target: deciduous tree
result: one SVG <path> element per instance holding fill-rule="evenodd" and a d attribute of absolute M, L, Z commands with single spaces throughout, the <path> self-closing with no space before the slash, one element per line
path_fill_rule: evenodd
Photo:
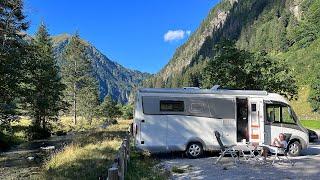
<path fill-rule="evenodd" d="M 276 92 L 286 96 L 291 99 L 297 97 L 297 87 L 295 79 L 286 63 L 279 60 L 275 60 L 262 53 L 255 53 L 257 54 L 250 53 L 244 50 L 240 50 L 236 48 L 233 42 L 226 40 L 224 40 L 215 47 L 215 56 L 208 63 L 204 70 L 203 79 L 201 83 L 203 87 L 210 88 L 214 85 L 218 84 L 226 88 L 245 89 L 266 90 L 270 92 Z"/>

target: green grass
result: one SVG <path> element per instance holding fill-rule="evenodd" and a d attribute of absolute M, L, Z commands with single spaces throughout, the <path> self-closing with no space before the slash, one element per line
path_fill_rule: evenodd
<path fill-rule="evenodd" d="M 140 152 L 132 151 L 130 158 L 130 162 L 128 167 L 128 171 L 125 178 L 127 180 L 150 180 L 148 179 L 157 180 L 167 180 L 170 174 L 169 174 L 163 170 L 155 167 L 160 161 L 155 158 L 150 157 L 150 155 L 144 154 Z"/>
<path fill-rule="evenodd" d="M 320 120 L 301 120 L 301 122 L 304 127 L 309 129 L 320 130 Z"/>

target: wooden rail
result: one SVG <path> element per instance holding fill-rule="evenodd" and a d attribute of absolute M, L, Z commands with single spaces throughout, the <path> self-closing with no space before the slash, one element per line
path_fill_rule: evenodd
<path fill-rule="evenodd" d="M 126 138 L 123 141 L 120 147 L 113 164 L 112 163 L 112 167 L 108 169 L 108 180 L 124 180 L 126 172 L 127 172 L 128 168 L 128 164 L 130 160 L 130 134 L 127 134 Z"/>

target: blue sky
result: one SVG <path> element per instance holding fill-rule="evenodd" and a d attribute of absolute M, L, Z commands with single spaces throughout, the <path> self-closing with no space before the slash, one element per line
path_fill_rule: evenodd
<path fill-rule="evenodd" d="M 28 32 L 33 35 L 42 20 L 48 26 L 50 34 L 55 35 L 63 33 L 67 33 L 71 34 L 78 31 L 81 37 L 95 46 L 104 54 L 112 60 L 117 62 L 126 67 L 144 72 L 155 73 L 159 71 L 172 57 L 176 48 L 185 42 L 191 33 L 195 31 L 201 22 L 207 15 L 209 11 L 219 0 L 118 0 L 34 0 L 25 0 L 25 12 L 31 22 Z"/>

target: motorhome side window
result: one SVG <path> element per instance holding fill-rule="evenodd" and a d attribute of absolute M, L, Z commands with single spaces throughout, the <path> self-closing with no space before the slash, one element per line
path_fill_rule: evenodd
<path fill-rule="evenodd" d="M 287 123 L 291 124 L 296 122 L 295 121 L 292 115 L 290 107 L 288 106 L 283 105 L 279 104 L 268 104 L 266 105 L 267 113 L 267 121 L 273 123 Z"/>
<path fill-rule="evenodd" d="M 267 121 L 271 123 L 273 122 L 276 123 L 280 123 L 280 107 L 281 109 L 280 105 L 272 104 L 268 104 L 266 105 L 267 109 L 266 107 L 267 113 Z"/>
<path fill-rule="evenodd" d="M 175 112 L 184 112 L 184 101 L 180 101 L 166 100 L 160 100 L 160 111 Z"/>

